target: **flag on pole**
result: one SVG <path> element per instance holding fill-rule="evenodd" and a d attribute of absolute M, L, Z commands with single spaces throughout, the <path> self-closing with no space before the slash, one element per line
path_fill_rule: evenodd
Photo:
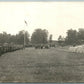
<path fill-rule="evenodd" d="M 27 26 L 27 22 L 25 21 L 26 26 Z"/>

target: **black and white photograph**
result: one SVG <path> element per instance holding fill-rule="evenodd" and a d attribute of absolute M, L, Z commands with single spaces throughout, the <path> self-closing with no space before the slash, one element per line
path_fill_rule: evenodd
<path fill-rule="evenodd" d="M 79 83 L 84 82 L 84 2 L 70 2 L 64 1 L 66 2 L 58 1 L 53 1 L 55 2 L 49 1 L 38 1 L 36 2 L 32 1 L 10 2 L 1 1 L 0 4 L 0 82 L 5 82 L 10 83 L 8 82 L 33 83 Z"/>

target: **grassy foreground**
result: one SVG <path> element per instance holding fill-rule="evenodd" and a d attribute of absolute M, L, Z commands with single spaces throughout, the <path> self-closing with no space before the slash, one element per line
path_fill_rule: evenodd
<path fill-rule="evenodd" d="M 64 49 L 57 48 L 45 49 L 41 49 L 27 48 L 24 50 L 19 50 L 14 52 L 8 53 L 5 54 L 0 57 L 0 82 L 84 82 L 84 54 L 71 53 L 67 51 Z"/>

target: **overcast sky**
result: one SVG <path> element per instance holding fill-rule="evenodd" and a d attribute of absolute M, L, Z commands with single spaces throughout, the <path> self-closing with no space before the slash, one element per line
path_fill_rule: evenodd
<path fill-rule="evenodd" d="M 59 35 L 66 36 L 66 34 L 67 30 L 72 28 L 73 29 L 84 28 L 84 2 L 0 2 L 0 32 L 6 31 L 8 33 L 15 34 L 19 32 L 17 31 L 23 30 L 23 29 L 28 31 L 30 35 L 31 35 L 34 30 L 38 28 L 46 29 L 50 32 L 48 33 L 53 35 L 53 39 L 57 39 Z M 28 24 L 28 26 L 25 25 L 24 20 L 26 20 Z"/>

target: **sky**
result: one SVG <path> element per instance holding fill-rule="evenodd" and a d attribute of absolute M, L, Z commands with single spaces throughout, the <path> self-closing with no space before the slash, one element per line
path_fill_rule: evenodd
<path fill-rule="evenodd" d="M 80 28 L 84 28 L 84 2 L 0 2 L 0 32 L 6 31 L 8 33 L 15 34 L 19 32 L 21 30 L 27 30 L 29 32 L 30 36 L 31 36 L 35 29 L 39 28 L 48 30 L 50 36 L 51 33 L 53 36 L 53 40 L 57 40 L 60 34 L 61 35 L 64 37 L 66 36 L 66 34 L 67 30 L 72 29 L 70 28 L 78 30 Z M 28 25 L 26 27 L 25 21 L 24 23 L 24 19 L 26 21 Z"/>

